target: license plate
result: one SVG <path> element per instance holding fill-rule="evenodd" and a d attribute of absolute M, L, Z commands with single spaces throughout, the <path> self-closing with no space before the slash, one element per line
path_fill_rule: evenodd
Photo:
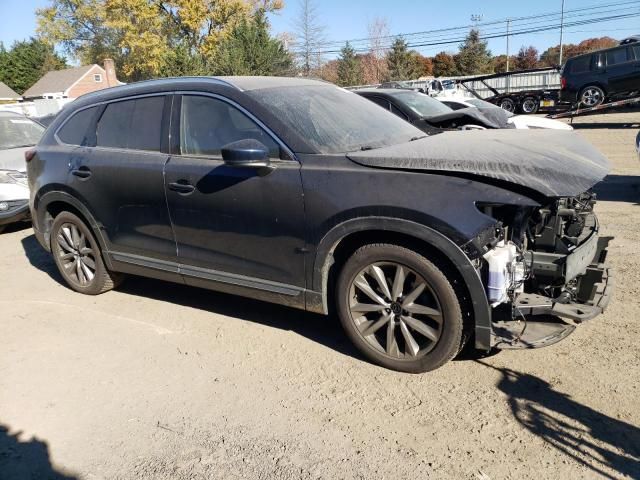
<path fill-rule="evenodd" d="M 551 107 L 555 106 L 555 104 L 554 100 L 542 100 L 541 103 L 541 107 Z"/>

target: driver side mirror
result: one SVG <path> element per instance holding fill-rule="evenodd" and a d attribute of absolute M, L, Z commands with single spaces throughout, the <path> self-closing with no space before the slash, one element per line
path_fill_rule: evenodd
<path fill-rule="evenodd" d="M 272 169 L 269 158 L 269 152 L 267 147 L 259 141 L 254 139 L 244 139 L 227 144 L 221 148 L 221 154 L 226 165 L 237 168 L 243 168 Z"/>

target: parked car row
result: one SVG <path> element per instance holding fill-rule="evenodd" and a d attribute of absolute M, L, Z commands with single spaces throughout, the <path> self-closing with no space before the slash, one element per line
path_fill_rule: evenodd
<path fill-rule="evenodd" d="M 29 219 L 29 210 L 28 206 L 29 192 L 26 175 L 25 152 L 37 144 L 44 131 L 44 127 L 22 115 L 13 113 L 0 111 L 0 234 L 8 224 L 23 221 Z"/>
<path fill-rule="evenodd" d="M 476 349 L 541 347 L 557 342 L 575 330 L 574 323 L 595 317 L 606 307 L 611 291 L 606 257 L 607 239 L 599 237 L 591 188 L 609 172 L 608 160 L 572 131 L 546 129 L 519 129 L 507 114 L 470 107 L 456 111 L 420 93 L 400 90 L 353 93 L 327 83 L 304 79 L 247 77 L 169 79 L 141 82 L 85 95 L 66 106 L 48 127 L 36 148 L 26 152 L 31 215 L 36 239 L 50 252 L 65 282 L 76 291 L 94 296 L 117 286 L 127 274 L 141 275 L 260 299 L 323 314 L 336 310 L 346 333 L 362 354 L 379 365 L 406 372 L 422 372 L 442 366 L 470 342 Z M 567 320 L 550 322 L 550 314 Z"/>

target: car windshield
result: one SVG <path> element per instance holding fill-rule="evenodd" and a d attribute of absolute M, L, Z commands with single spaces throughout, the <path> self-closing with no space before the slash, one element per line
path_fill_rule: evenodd
<path fill-rule="evenodd" d="M 514 114 L 505 110 L 498 106 L 477 98 L 470 98 L 465 101 L 476 107 L 482 109 L 496 109 L 504 111 L 507 117 L 513 116 Z"/>
<path fill-rule="evenodd" d="M 12 115 L 4 116 L 0 115 L 0 149 L 7 149 L 32 146 L 37 144 L 44 131 L 43 127 L 29 119 L 18 115 Z"/>
<path fill-rule="evenodd" d="M 289 129 L 309 144 L 315 151 L 302 153 L 342 153 L 365 149 L 378 148 L 407 142 L 416 137 L 424 136 L 423 132 L 395 115 L 382 109 L 378 106 L 354 93 L 335 86 L 323 85 L 314 85 L 291 88 L 280 87 L 254 90 L 246 92 L 249 96 L 269 110 Z"/>
<path fill-rule="evenodd" d="M 431 117 L 444 114 L 451 113 L 453 110 L 449 107 L 438 100 L 421 93 L 412 91 L 392 93 L 393 98 L 405 105 L 419 115 L 423 117 Z"/>

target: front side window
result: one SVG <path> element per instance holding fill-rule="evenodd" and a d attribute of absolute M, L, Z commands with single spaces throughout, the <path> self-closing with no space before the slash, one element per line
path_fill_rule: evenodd
<path fill-rule="evenodd" d="M 164 96 L 155 96 L 123 101 L 108 104 L 97 125 L 96 136 L 96 146 L 137 150 L 160 151 L 161 143 L 161 126 L 164 103 Z"/>
<path fill-rule="evenodd" d="M 627 62 L 628 60 L 627 48 L 623 47 L 606 52 L 607 60 L 607 65 L 610 66 Z"/>
<path fill-rule="evenodd" d="M 237 108 L 222 100 L 210 97 L 191 95 L 184 95 L 182 99 L 180 126 L 180 149 L 182 154 L 189 155 L 220 156 L 223 147 L 238 140 L 254 139 L 259 141 L 267 147 L 270 158 L 278 158 L 280 153 L 279 145 L 255 122 Z"/>

